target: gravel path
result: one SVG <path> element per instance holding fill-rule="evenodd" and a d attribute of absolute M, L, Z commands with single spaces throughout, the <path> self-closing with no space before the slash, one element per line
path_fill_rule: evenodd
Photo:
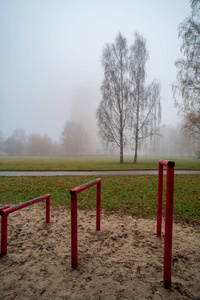
<path fill-rule="evenodd" d="M 124 170 L 112 171 L 114 170 L 100 171 L 96 170 L 94 171 L 0 171 L 0 176 L 66 176 L 95 175 L 158 175 L 158 170 Z M 175 170 L 175 174 L 200 174 L 200 170 Z M 164 175 L 166 171 L 167 170 L 164 170 Z"/>

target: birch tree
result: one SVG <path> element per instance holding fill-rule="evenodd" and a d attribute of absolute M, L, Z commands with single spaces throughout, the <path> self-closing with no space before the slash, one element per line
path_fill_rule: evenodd
<path fill-rule="evenodd" d="M 102 64 L 104 68 L 104 80 L 101 87 L 102 98 L 96 114 L 100 134 L 104 142 L 117 146 L 120 150 L 120 163 L 123 163 L 123 156 L 124 146 L 131 144 L 134 148 L 134 161 L 136 164 L 138 148 L 144 139 L 157 133 L 159 128 L 159 124 L 161 119 L 160 92 L 160 86 L 158 82 L 154 81 L 148 85 L 145 84 L 146 78 L 146 62 L 148 58 L 148 53 L 146 47 L 146 42 L 143 37 L 136 33 L 134 44 L 130 47 L 127 46 L 126 39 L 119 33 L 116 38 L 115 43 L 111 44 L 107 44 L 103 52 L 102 59 Z"/>
<path fill-rule="evenodd" d="M 191 3 L 192 12 L 190 16 L 182 22 L 179 26 L 179 37 L 182 41 L 181 47 L 181 51 L 185 57 L 179 59 L 174 63 L 177 68 L 177 82 L 173 86 L 175 105 L 177 107 L 179 115 L 183 117 L 184 124 L 183 129 L 188 133 L 193 135 L 198 139 L 200 139 L 200 0 L 192 0 Z"/>
<path fill-rule="evenodd" d="M 131 113 L 130 120 L 130 127 L 132 132 L 132 136 L 134 149 L 134 163 L 138 162 L 137 161 L 138 147 L 143 142 L 145 138 L 155 135 L 159 129 L 159 125 L 161 118 L 160 91 L 160 86 L 158 82 L 154 81 L 150 85 L 145 85 L 146 77 L 146 63 L 149 57 L 148 52 L 146 48 L 146 42 L 144 38 L 137 33 L 136 32 L 134 44 L 130 48 L 129 64 L 130 92 L 130 109 Z"/>
<path fill-rule="evenodd" d="M 110 44 L 107 44 L 103 51 L 102 58 L 102 63 L 104 70 L 104 79 L 101 87 L 102 99 L 97 110 L 96 114 L 99 130 L 100 135 L 105 143 L 108 145 L 110 144 L 118 147 L 120 151 L 120 163 L 123 163 L 123 157 L 124 147 L 127 141 L 126 138 L 126 131 L 128 126 L 128 122 L 127 124 L 129 110 L 128 95 L 128 49 L 126 39 L 119 33 L 116 38 L 114 43 Z"/>

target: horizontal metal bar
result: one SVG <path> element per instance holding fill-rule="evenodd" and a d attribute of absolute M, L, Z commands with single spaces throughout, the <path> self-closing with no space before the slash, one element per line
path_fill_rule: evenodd
<path fill-rule="evenodd" d="M 47 195 L 44 195 L 34 199 L 32 199 L 23 203 L 21 203 L 12 207 L 10 207 L 4 210 L 0 211 L 0 215 L 3 216 L 4 214 L 8 214 L 12 212 L 16 211 L 32 204 L 43 200 L 46 199 L 52 195 L 48 194 L 45 194 Z"/>
<path fill-rule="evenodd" d="M 175 162 L 170 160 L 159 160 L 159 162 L 162 166 L 163 165 L 167 167 L 174 168 L 175 166 Z"/>
<path fill-rule="evenodd" d="M 11 207 L 8 205 L 4 205 L 6 206 L 0 207 L 0 211 L 1 211 L 5 209 Z"/>
<path fill-rule="evenodd" d="M 70 190 L 70 194 L 72 195 L 76 195 L 75 194 L 80 192 L 96 184 L 101 181 L 101 178 L 98 178 L 89 182 L 74 188 Z"/>

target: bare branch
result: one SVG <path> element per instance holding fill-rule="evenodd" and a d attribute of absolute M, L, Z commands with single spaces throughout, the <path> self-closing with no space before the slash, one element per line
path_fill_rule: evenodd
<path fill-rule="evenodd" d="M 175 66 L 177 67 L 177 83 L 172 87 L 175 106 L 178 110 L 178 114 L 182 116 L 184 120 L 185 124 L 184 126 L 190 134 L 194 134 L 195 136 L 200 135 L 200 121 L 198 116 L 200 109 L 200 4 L 199 0 L 192 0 L 191 3 L 192 12 L 190 16 L 182 22 L 179 26 L 179 36 L 182 40 L 181 50 L 186 58 L 180 59 L 175 62 Z M 183 99 L 179 100 L 179 95 Z"/>

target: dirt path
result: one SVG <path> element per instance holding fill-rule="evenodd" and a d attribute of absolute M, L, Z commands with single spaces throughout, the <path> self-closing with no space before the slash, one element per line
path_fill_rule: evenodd
<path fill-rule="evenodd" d="M 173 245 L 172 290 L 163 289 L 163 238 L 156 238 L 156 220 L 137 219 L 131 216 L 116 214 L 110 214 L 102 213 L 101 232 L 96 232 L 95 227 L 95 211 L 78 211 L 79 246 L 78 255 L 78 270 L 71 270 L 70 210 L 66 208 L 51 209 L 51 223 L 45 224 L 45 206 L 37 204 L 8 215 L 8 255 L 0 257 L 0 299 L 4 300 L 17 299 L 26 299 L 30 300 L 43 299 L 53 300 L 58 299 L 82 299 L 89 300 L 106 299 L 167 299 L 200 299 L 200 228 L 174 224 Z"/>

